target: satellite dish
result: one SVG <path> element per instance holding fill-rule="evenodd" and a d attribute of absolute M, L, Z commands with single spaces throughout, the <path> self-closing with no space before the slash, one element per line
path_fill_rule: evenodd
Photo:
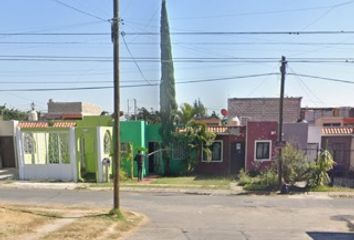
<path fill-rule="evenodd" d="M 221 113 L 224 117 L 228 115 L 228 111 L 226 109 L 223 109 L 222 108 Z"/>

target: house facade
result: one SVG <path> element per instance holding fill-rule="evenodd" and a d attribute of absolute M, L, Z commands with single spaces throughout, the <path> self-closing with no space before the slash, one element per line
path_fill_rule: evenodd
<path fill-rule="evenodd" d="M 258 170 L 262 170 L 270 167 L 276 158 L 276 146 L 278 126 L 277 122 L 270 121 L 258 122 L 248 121 L 247 125 L 246 136 L 246 148 L 245 167 L 246 171 Z"/>
<path fill-rule="evenodd" d="M 246 127 L 209 127 L 208 130 L 214 132 L 216 135 L 215 141 L 210 148 L 212 154 L 209 158 L 203 154 L 203 150 L 200 155 L 197 155 L 199 162 L 196 169 L 197 173 L 201 174 L 224 175 L 234 175 L 238 174 L 240 170 L 245 168 L 245 141 Z"/>
<path fill-rule="evenodd" d="M 334 128 L 322 128 L 322 146 L 328 149 L 333 154 L 333 158 L 336 163 L 335 169 L 338 174 L 345 174 L 350 171 L 354 171 L 354 128 L 340 127 L 336 127 L 338 128 L 332 127 Z"/>
<path fill-rule="evenodd" d="M 316 126 L 310 125 L 305 122 L 299 122 L 297 123 L 285 123 L 283 126 L 283 138 L 285 142 L 290 144 L 302 151 L 306 154 L 308 161 L 312 161 L 316 160 L 318 153 L 321 148 L 321 128 Z"/>

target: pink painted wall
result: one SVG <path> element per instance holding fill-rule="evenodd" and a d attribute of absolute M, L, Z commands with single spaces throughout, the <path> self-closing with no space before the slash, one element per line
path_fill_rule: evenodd
<path fill-rule="evenodd" d="M 255 170 L 260 170 L 264 169 L 268 167 L 272 164 L 272 161 L 255 161 L 255 140 L 271 140 L 271 159 L 275 160 L 276 154 L 275 147 L 277 139 L 278 126 L 277 122 L 270 121 L 254 122 L 250 121 L 247 123 L 246 138 L 246 150 L 245 165 L 246 171 Z"/>

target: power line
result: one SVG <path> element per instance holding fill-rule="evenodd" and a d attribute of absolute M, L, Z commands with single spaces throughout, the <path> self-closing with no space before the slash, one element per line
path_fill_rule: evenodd
<path fill-rule="evenodd" d="M 66 88 L 40 88 L 18 89 L 0 89 L 0 92 L 32 92 L 53 91 L 67 91 L 88 90 L 96 90 L 111 89 L 114 87 L 112 86 L 93 86 L 92 87 L 88 87 Z M 193 80 L 179 81 L 175 83 L 177 84 L 191 84 L 193 83 L 212 82 L 230 80 L 240 79 L 253 78 L 267 76 L 276 75 L 280 75 L 277 73 L 265 73 L 261 74 L 253 74 L 240 76 L 236 76 L 219 78 L 205 79 Z M 146 87 L 159 86 L 159 83 L 155 83 L 153 84 L 140 84 L 126 85 L 122 85 L 121 88 L 131 88 Z"/>
<path fill-rule="evenodd" d="M 336 82 L 344 83 L 349 84 L 354 84 L 354 81 L 352 81 L 340 79 L 331 78 L 319 76 L 304 74 L 292 73 L 288 73 L 288 75 L 295 76 L 303 77 L 308 78 L 318 79 L 327 81 Z"/>
<path fill-rule="evenodd" d="M 121 32 L 122 39 L 125 46 L 127 50 L 127 51 L 131 57 L 139 72 L 143 80 L 149 83 L 150 84 L 152 83 L 148 81 L 150 80 L 147 80 L 145 76 L 138 63 L 134 57 L 125 39 L 125 33 L 123 32 Z"/>
<path fill-rule="evenodd" d="M 279 73 L 263 73 L 261 74 L 253 74 L 240 76 L 236 76 L 220 78 L 204 79 L 199 80 L 195 80 L 179 81 L 175 83 L 178 84 L 185 84 L 192 83 L 209 82 L 219 81 L 230 80 L 238 79 L 253 78 L 262 77 L 266 76 L 270 76 L 279 75 Z"/>
<path fill-rule="evenodd" d="M 274 57 L 176 57 L 172 59 L 162 60 L 158 57 L 121 57 L 120 60 L 122 62 L 160 62 L 162 61 L 167 62 L 172 61 L 178 63 L 232 63 L 236 62 L 249 63 L 274 63 L 279 62 L 279 59 Z M 0 61 L 43 61 L 48 62 L 52 61 L 55 62 L 59 61 L 66 62 L 112 62 L 112 57 L 96 56 L 75 56 L 35 55 L 0 55 Z M 337 57 L 308 58 L 302 57 L 304 58 L 288 58 L 288 62 L 297 63 L 354 63 L 354 58 Z"/>
<path fill-rule="evenodd" d="M 105 22 L 110 22 L 110 20 L 102 18 L 98 16 L 88 12 L 75 7 L 63 2 L 59 0 L 52 0 L 52 1 L 65 7 L 73 10 L 80 13 L 85 15 L 88 16 L 98 19 Z"/>
<path fill-rule="evenodd" d="M 172 42 L 172 44 L 177 45 L 221 45 L 219 46 L 228 45 L 289 45 L 310 46 L 316 45 L 323 46 L 353 46 L 354 42 Z M 108 42 L 99 42 L 77 41 L 0 41 L 0 44 L 5 45 L 21 45 L 25 44 L 32 45 L 80 45 L 78 44 L 87 45 L 95 44 L 100 45 L 108 45 L 112 43 Z M 132 42 L 126 41 L 128 45 L 160 45 L 160 42 Z"/>
<path fill-rule="evenodd" d="M 354 34 L 353 30 L 346 31 L 342 30 L 338 31 L 328 30 L 324 30 L 322 31 L 227 31 L 229 32 L 223 31 L 201 31 L 179 32 L 172 32 L 169 34 L 174 35 L 327 35 L 348 34 Z M 161 34 L 158 32 L 127 32 L 126 35 L 141 35 L 146 36 L 157 35 Z"/>
<path fill-rule="evenodd" d="M 66 88 L 41 88 L 19 89 L 0 89 L 0 92 L 30 92 L 51 91 L 66 91 L 89 90 L 95 90 L 110 89 L 114 86 L 91 86 L 93 87 L 88 87 Z M 205 79 L 191 80 L 179 81 L 175 84 L 188 84 L 208 82 L 213 82 L 231 80 L 242 79 L 255 78 L 269 76 L 278 76 L 280 73 L 262 73 L 260 74 L 252 74 L 248 75 L 234 76 L 218 78 Z M 327 81 L 338 82 L 349 84 L 354 84 L 354 81 L 324 77 L 305 74 L 292 73 L 288 73 L 287 75 L 294 76 L 309 78 L 318 79 Z M 158 86 L 160 83 L 156 83 L 152 84 L 142 84 L 122 85 L 121 88 L 132 88 L 147 87 Z M 157 80 L 150 80 L 153 81 L 159 81 Z"/>
<path fill-rule="evenodd" d="M 265 11 L 251 12 L 247 12 L 235 14 L 214 15 L 212 16 L 193 17 L 173 18 L 173 20 L 181 20 L 200 19 L 218 18 L 225 17 L 237 17 L 242 16 L 263 15 L 268 15 L 273 14 L 288 13 L 295 12 L 310 11 L 324 9 L 331 9 L 342 6 L 350 4 L 352 4 L 354 1 L 348 1 L 342 3 L 326 6 L 322 6 L 303 8 L 287 9 L 277 10 Z"/>
<path fill-rule="evenodd" d="M 174 32 L 170 32 L 171 35 L 223 35 L 221 36 L 228 35 L 327 35 L 350 34 L 354 34 L 354 30 L 323 30 L 319 31 L 206 31 Z M 17 32 L 11 32 L 7 33 L 1 32 L 0 36 L 107 36 L 111 34 L 107 32 L 63 32 L 41 33 Z M 126 36 L 134 36 L 138 35 L 143 36 L 157 36 L 161 34 L 158 32 L 125 32 Z"/>
<path fill-rule="evenodd" d="M 0 33 L 0 36 L 105 36 L 110 35 L 110 33 L 98 32 L 62 32 L 40 33 L 21 32 L 14 32 L 10 33 Z"/>
<path fill-rule="evenodd" d="M 312 90 L 311 88 L 307 86 L 307 85 L 300 76 L 296 76 L 299 81 L 300 84 L 298 85 L 302 86 L 305 91 L 306 92 L 307 92 L 309 96 L 312 95 L 320 102 L 323 104 L 325 104 L 325 102 L 320 99 Z M 295 72 L 289 65 L 288 67 L 292 73 L 296 73 Z M 313 103 L 315 103 L 314 101 Z"/>

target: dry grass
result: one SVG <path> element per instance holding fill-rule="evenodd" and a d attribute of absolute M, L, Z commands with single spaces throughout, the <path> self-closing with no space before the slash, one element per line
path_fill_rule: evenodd
<path fill-rule="evenodd" d="M 101 239 L 116 239 L 120 237 L 122 233 L 127 232 L 138 225 L 142 221 L 143 217 L 127 211 L 123 211 L 124 219 L 119 219 L 107 214 L 109 211 L 108 209 L 76 208 L 54 207 L 39 207 L 12 205 L 0 206 L 0 239 L 5 240 L 22 239 L 26 239 L 27 236 L 31 236 L 30 239 L 51 240 L 72 240 Z M 66 224 L 60 225 L 64 218 L 69 220 Z"/>
<path fill-rule="evenodd" d="M 36 228 L 44 224 L 48 224 L 52 221 L 52 217 L 47 217 L 24 212 L 20 212 L 12 210 L 7 209 L 7 208 L 0 207 L 0 239 L 7 240 L 14 239 L 18 239 L 17 236 L 29 233 L 33 233 Z M 15 208 L 15 206 L 11 206 L 11 208 Z"/>
<path fill-rule="evenodd" d="M 125 220 L 118 219 L 109 215 L 79 218 L 70 224 L 56 231 L 52 232 L 40 239 L 41 240 L 77 240 L 100 239 L 116 239 L 120 237 L 123 232 L 127 232 L 138 224 L 142 219 L 142 217 L 136 215 L 128 212 L 124 212 Z"/>

